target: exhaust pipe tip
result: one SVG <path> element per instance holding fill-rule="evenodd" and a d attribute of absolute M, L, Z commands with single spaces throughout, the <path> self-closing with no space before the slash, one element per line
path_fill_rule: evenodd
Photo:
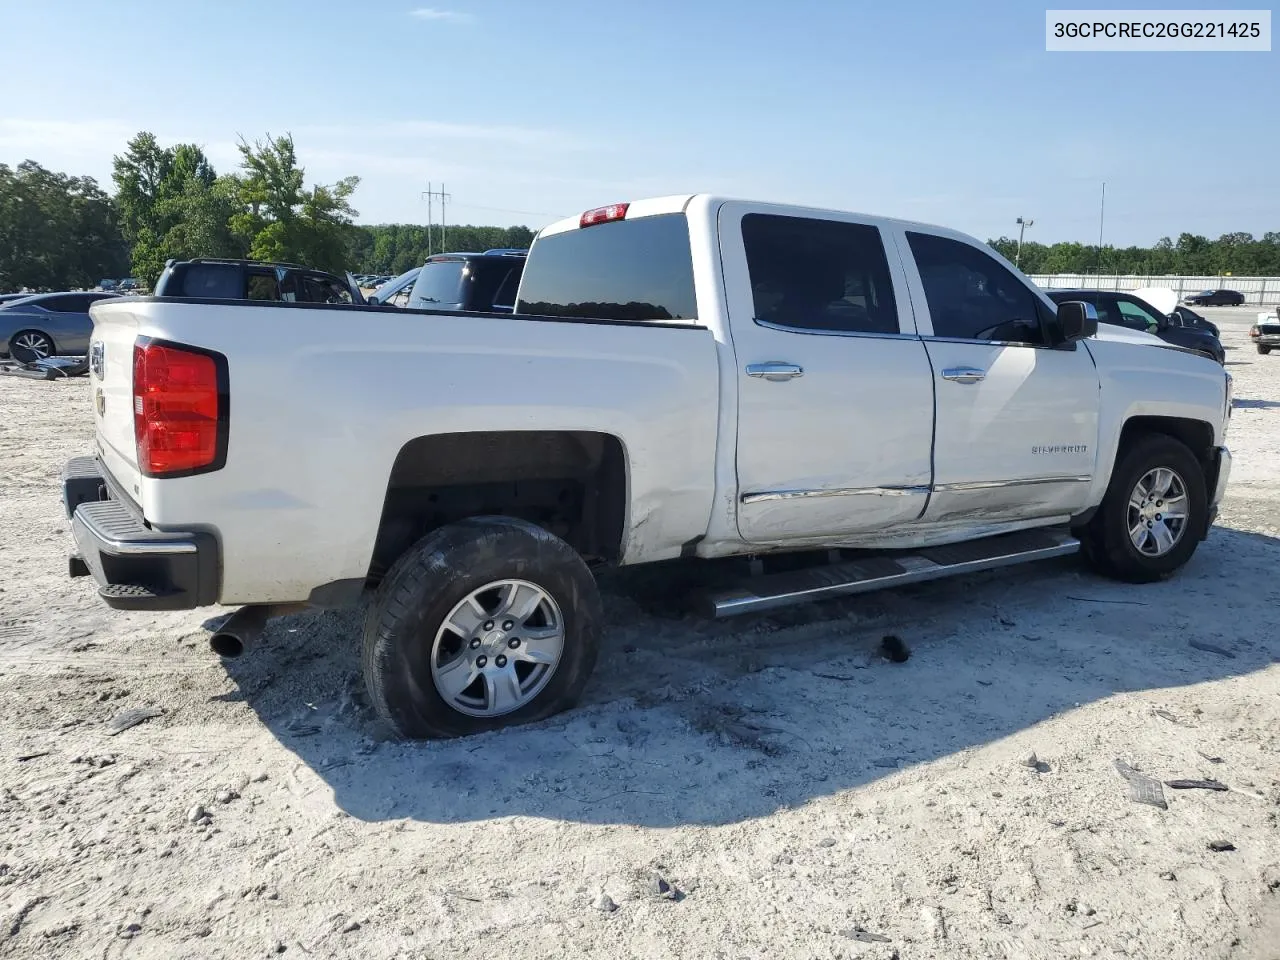
<path fill-rule="evenodd" d="M 252 647 L 260 635 L 269 616 L 275 615 L 276 608 L 266 605 L 251 605 L 242 608 L 231 615 L 210 637 L 210 646 L 213 652 L 224 658 L 233 659 L 240 657 Z"/>
<path fill-rule="evenodd" d="M 213 652 L 224 659 L 234 659 L 240 657 L 245 651 L 245 644 L 242 639 L 231 633 L 217 632 L 210 637 L 210 646 Z"/>

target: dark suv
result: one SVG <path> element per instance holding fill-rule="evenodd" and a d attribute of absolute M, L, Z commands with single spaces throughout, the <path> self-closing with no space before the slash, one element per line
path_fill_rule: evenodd
<path fill-rule="evenodd" d="M 427 309 L 472 312 L 512 312 L 528 251 L 491 251 L 483 253 L 454 253 L 435 255 L 427 258 L 404 305 L 411 309 Z"/>
<path fill-rule="evenodd" d="M 1225 352 L 1218 338 L 1204 329 L 1174 325 L 1154 307 L 1137 297 L 1127 293 L 1090 290 L 1053 290 L 1046 293 L 1057 303 L 1068 301 L 1083 301 L 1095 305 L 1099 322 L 1150 332 L 1166 342 L 1200 353 L 1220 363 L 1225 363 Z"/>
<path fill-rule="evenodd" d="M 341 304 L 364 304 L 364 298 L 351 278 L 342 278 L 334 274 L 294 264 L 243 260 L 198 258 L 186 261 L 169 261 L 155 286 L 154 296 L 208 299 Z"/>

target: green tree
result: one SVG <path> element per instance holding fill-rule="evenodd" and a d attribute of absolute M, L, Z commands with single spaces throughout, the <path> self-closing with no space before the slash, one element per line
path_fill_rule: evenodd
<path fill-rule="evenodd" d="M 351 243 L 352 220 L 357 213 L 348 202 L 359 184 L 359 177 L 346 177 L 331 185 L 305 186 L 305 171 L 299 166 L 292 136 L 286 135 L 249 144 L 242 139 L 239 145 L 244 173 L 239 181 L 239 198 L 243 209 L 231 218 L 232 231 L 248 244 L 249 256 L 255 259 L 296 262 L 321 269 L 340 272 L 346 269 Z"/>
<path fill-rule="evenodd" d="M 94 286 L 100 279 L 119 277 L 127 264 L 127 250 L 114 206 L 95 180 L 51 171 L 28 159 L 14 168 L 0 163 L 0 290 L 57 289 Z"/>
<path fill-rule="evenodd" d="M 128 142 L 125 153 L 114 158 L 113 178 L 117 187 L 116 201 L 132 251 L 131 260 L 134 275 L 149 285 L 155 282 L 168 259 L 188 259 L 199 256 L 220 257 L 244 256 L 245 247 L 230 229 L 230 220 L 239 210 L 238 183 L 232 178 L 219 178 L 202 150 L 194 144 L 180 144 L 162 149 L 153 134 L 143 131 Z"/>

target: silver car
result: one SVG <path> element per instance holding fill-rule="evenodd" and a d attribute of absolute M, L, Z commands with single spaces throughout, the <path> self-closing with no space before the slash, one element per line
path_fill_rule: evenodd
<path fill-rule="evenodd" d="M 7 354 L 15 360 L 26 362 L 55 355 L 85 355 L 88 351 L 93 324 L 88 312 L 91 304 L 99 300 L 115 297 L 114 293 L 96 292 L 37 294 L 0 305 L 0 354 Z"/>

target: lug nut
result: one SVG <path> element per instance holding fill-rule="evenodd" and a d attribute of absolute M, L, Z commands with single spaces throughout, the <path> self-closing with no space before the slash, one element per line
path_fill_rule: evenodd
<path fill-rule="evenodd" d="M 520 645 L 521 642 L 519 638 L 513 638 L 509 639 L 507 644 L 510 649 L 517 649 Z"/>
<path fill-rule="evenodd" d="M 1155 516 L 1155 520 L 1157 521 L 1161 521 L 1162 519 L 1162 515 L 1160 514 L 1156 514 Z"/>
<path fill-rule="evenodd" d="M 483 623 L 483 629 L 487 631 L 494 629 L 494 621 L 490 620 Z"/>
<path fill-rule="evenodd" d="M 478 668 L 482 668 L 486 667 L 487 663 L 487 657 L 482 655 L 476 659 L 476 665 Z"/>
<path fill-rule="evenodd" d="M 502 629 L 505 631 L 509 631 L 513 629 L 514 625 L 514 621 L 510 620 L 505 620 L 502 625 Z"/>
<path fill-rule="evenodd" d="M 495 659 L 495 663 L 497 667 L 502 668 L 506 666 L 507 662 L 507 658 L 502 655 L 498 655 Z"/>
<path fill-rule="evenodd" d="M 1157 500 L 1156 505 L 1158 507 L 1162 507 L 1163 505 L 1163 500 Z"/>
<path fill-rule="evenodd" d="M 478 638 L 473 638 L 470 642 L 469 646 L 473 649 L 478 648 L 481 644 L 481 640 Z"/>

